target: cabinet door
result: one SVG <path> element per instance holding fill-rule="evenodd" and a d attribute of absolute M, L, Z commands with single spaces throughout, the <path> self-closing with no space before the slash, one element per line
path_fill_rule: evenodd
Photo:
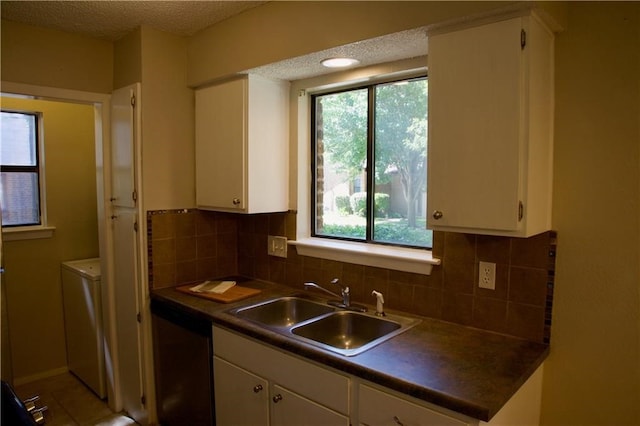
<path fill-rule="evenodd" d="M 430 227 L 453 227 L 502 230 L 517 230 L 519 226 L 519 205 L 521 198 L 522 139 L 523 93 L 523 53 L 520 42 L 521 18 L 517 18 L 429 37 L 429 125 L 428 160 L 428 223 Z M 441 212 L 441 218 L 434 220 L 434 211 Z"/>
<path fill-rule="evenodd" d="M 469 425 L 469 423 L 453 418 L 430 409 L 399 398 L 395 396 L 361 384 L 359 388 L 359 420 L 362 425 L 371 426 L 396 426 L 400 424 L 407 426 L 426 426 L 430 425 L 449 426 L 458 426 Z"/>
<path fill-rule="evenodd" d="M 198 207 L 217 208 L 221 210 L 241 210 L 245 208 L 246 198 L 245 186 L 246 168 L 245 154 L 246 142 L 246 98 L 247 83 L 245 78 L 197 90 L 195 95 L 196 100 L 196 199 Z"/>
<path fill-rule="evenodd" d="M 269 424 L 268 382 L 262 378 L 214 356 L 214 379 L 216 422 L 217 426 L 257 426 Z"/>
<path fill-rule="evenodd" d="M 134 99 L 140 99 L 140 82 L 126 87 L 115 90 L 112 94 L 111 103 L 111 165 L 112 187 L 111 201 L 114 207 L 127 207 L 132 208 L 136 207 L 137 191 L 136 179 L 137 147 L 140 143 L 139 136 L 139 113 L 136 109 Z"/>
<path fill-rule="evenodd" d="M 272 392 L 271 411 L 271 424 L 274 426 L 330 426 L 337 425 L 350 426 L 349 418 L 281 387 L 274 384 Z"/>

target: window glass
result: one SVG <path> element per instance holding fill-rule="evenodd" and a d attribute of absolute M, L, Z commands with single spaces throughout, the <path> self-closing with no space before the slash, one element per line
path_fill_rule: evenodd
<path fill-rule="evenodd" d="M 366 235 L 365 217 L 367 212 L 366 199 L 366 190 L 361 183 L 366 180 L 367 120 L 367 89 L 362 89 L 315 97 L 316 130 L 315 135 L 315 233 L 320 235 L 358 239 L 365 239 Z"/>
<path fill-rule="evenodd" d="M 41 224 L 40 211 L 39 176 L 37 130 L 37 114 L 32 114 L 2 111 L 0 150 L 0 206 L 2 210 L 2 226 L 16 226 L 37 225 Z"/>
<path fill-rule="evenodd" d="M 3 166 L 7 165 L 22 166 L 34 166 L 37 164 L 36 149 L 36 116 L 31 114 L 3 112 L 2 111 L 1 134 L 1 146 L 0 159 Z"/>
<path fill-rule="evenodd" d="M 376 243 L 415 247 L 432 247 L 432 233 L 425 228 L 426 198 L 427 100 L 427 80 L 425 77 L 375 85 L 341 92 L 313 96 L 314 144 L 314 185 L 313 227 L 316 237 L 339 238 Z"/>

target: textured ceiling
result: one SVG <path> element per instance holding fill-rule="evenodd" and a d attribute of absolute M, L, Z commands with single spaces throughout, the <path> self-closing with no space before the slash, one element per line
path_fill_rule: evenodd
<path fill-rule="evenodd" d="M 360 67 L 417 57 L 426 55 L 428 47 L 426 28 L 419 28 L 362 41 L 282 61 L 247 71 L 268 77 L 289 80 L 296 80 L 330 73 L 337 71 L 322 67 L 321 62 L 325 58 L 346 57 L 358 59 Z"/>
<path fill-rule="evenodd" d="M 113 1 L 109 0 L 89 1 L 28 1 L 1 0 L 0 5 L 2 19 L 79 34 L 111 41 L 115 41 L 142 25 L 166 32 L 183 36 L 190 36 L 205 28 L 246 10 L 266 3 L 266 1 L 214 1 L 210 0 L 190 1 Z M 293 80 L 327 74 L 334 71 L 320 66 L 320 60 L 330 57 L 345 56 L 354 57 L 360 61 L 360 66 L 364 66 L 427 55 L 426 29 L 415 29 L 359 42 L 279 62 L 247 71 L 274 78 Z"/>
<path fill-rule="evenodd" d="M 1 15 L 2 19 L 71 32 L 79 33 L 93 37 L 113 41 L 119 39 L 141 25 L 146 25 L 162 31 L 184 36 L 190 36 L 203 29 L 248 9 L 265 3 L 265 1 L 106 1 L 9 1 L 1 0 Z"/>

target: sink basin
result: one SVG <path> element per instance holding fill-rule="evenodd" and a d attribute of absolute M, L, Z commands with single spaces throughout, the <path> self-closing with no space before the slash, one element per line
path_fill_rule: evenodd
<path fill-rule="evenodd" d="M 289 327 L 295 324 L 336 311 L 333 307 L 305 299 L 293 297 L 283 297 L 258 304 L 238 309 L 234 312 L 237 316 L 272 327 Z"/>
<path fill-rule="evenodd" d="M 309 340 L 314 344 L 329 350 L 348 356 L 356 355 L 408 329 L 420 321 L 402 317 L 390 319 L 352 312 L 340 311 L 318 319 L 292 328 L 291 332 L 296 336 Z"/>
<path fill-rule="evenodd" d="M 243 319 L 247 320 L 298 341 L 346 356 L 353 356 L 363 352 L 407 330 L 420 322 L 420 320 L 392 314 L 384 317 L 379 317 L 372 314 L 341 310 L 323 303 L 296 296 L 286 296 L 230 310 L 229 313 Z"/>

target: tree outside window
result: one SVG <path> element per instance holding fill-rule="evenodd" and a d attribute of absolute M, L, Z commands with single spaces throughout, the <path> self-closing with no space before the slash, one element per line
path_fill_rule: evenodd
<path fill-rule="evenodd" d="M 314 213 L 313 222 L 314 236 L 414 247 L 432 247 L 432 233 L 425 228 L 426 198 L 427 113 L 427 78 L 422 77 L 313 96 L 314 127 L 313 133 L 314 153 Z"/>

